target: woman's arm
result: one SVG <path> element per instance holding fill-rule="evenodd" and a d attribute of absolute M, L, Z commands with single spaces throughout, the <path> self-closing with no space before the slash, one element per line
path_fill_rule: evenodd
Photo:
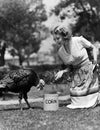
<path fill-rule="evenodd" d="M 96 64 L 97 64 L 97 49 L 92 43 L 91 46 L 93 54 L 93 63 Z"/>
<path fill-rule="evenodd" d="M 89 41 L 83 37 L 81 35 L 80 39 L 81 38 L 82 45 L 86 48 L 90 48 L 92 50 L 93 58 L 93 63 L 96 64 L 97 64 L 97 48 Z"/>

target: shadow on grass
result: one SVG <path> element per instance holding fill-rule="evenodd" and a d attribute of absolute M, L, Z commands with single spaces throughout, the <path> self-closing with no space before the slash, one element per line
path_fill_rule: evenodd
<path fill-rule="evenodd" d="M 59 103 L 59 107 L 63 107 L 69 105 L 71 102 L 70 98 L 69 100 L 61 101 Z"/>
<path fill-rule="evenodd" d="M 2 93 L 4 94 L 0 95 L 0 99 L 5 101 L 6 100 L 14 99 L 18 99 L 18 94 L 16 93 L 6 92 L 8 93 Z"/>
<path fill-rule="evenodd" d="M 11 106 L 2 106 L 0 109 L 0 111 L 18 111 L 16 110 L 20 111 L 19 110 L 21 111 L 21 110 L 19 106 L 17 105 L 13 106 L 15 105 Z M 41 105 L 33 105 L 35 106 L 31 106 L 31 108 L 25 107 L 26 106 L 21 107 L 24 109 L 22 111 L 27 110 L 44 110 L 43 105 L 39 106 Z M 59 102 L 59 107 L 61 108 L 62 107 L 66 107 L 69 103 L 70 105 L 70 100 L 68 101 L 63 101 Z"/>
<path fill-rule="evenodd" d="M 23 107 L 22 111 L 27 110 L 29 110 L 34 109 L 32 110 L 38 109 L 43 110 L 43 107 L 37 106 L 35 106 L 30 108 L 26 107 Z M 17 108 L 13 107 L 15 108 L 10 108 L 6 107 L 8 108 L 2 108 L 0 111 L 8 111 L 21 110 L 20 107 L 15 107 Z"/>

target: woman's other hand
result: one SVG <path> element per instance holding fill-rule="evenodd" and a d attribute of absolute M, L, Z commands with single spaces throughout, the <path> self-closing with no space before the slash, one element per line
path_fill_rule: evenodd
<path fill-rule="evenodd" d="M 93 60 L 93 64 L 96 65 L 97 65 L 97 60 Z"/>

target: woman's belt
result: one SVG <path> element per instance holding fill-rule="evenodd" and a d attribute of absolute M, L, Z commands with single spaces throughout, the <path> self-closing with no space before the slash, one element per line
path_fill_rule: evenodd
<path fill-rule="evenodd" d="M 82 61 L 78 64 L 77 65 L 73 65 L 73 68 L 77 68 L 84 67 L 82 66 L 89 64 L 87 63 L 91 63 L 88 58 Z"/>

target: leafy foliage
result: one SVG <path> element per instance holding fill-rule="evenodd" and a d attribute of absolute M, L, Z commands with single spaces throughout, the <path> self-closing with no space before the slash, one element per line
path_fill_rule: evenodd
<path fill-rule="evenodd" d="M 0 10 L 0 30 L 1 28 L 0 36 L 1 38 L 6 40 L 12 46 L 17 50 L 19 58 L 21 57 L 21 53 L 23 48 L 25 48 L 25 52 L 27 50 L 29 55 L 33 52 L 37 52 L 38 48 L 39 50 L 40 41 L 41 43 L 41 38 L 40 33 L 42 25 L 41 22 L 46 20 L 47 18 L 46 13 L 44 7 L 44 6 L 40 1 L 40 3 L 36 1 L 35 0 L 33 4 L 31 1 L 28 4 L 26 1 L 20 0 L 10 0 L 6 1 L 1 1 L 2 4 Z M 35 6 L 33 8 L 34 3 L 37 6 Z M 20 59 L 20 63 L 21 65 L 21 61 Z M 27 49 L 28 47 L 30 49 Z"/>
<path fill-rule="evenodd" d="M 73 32 L 74 34 L 79 33 L 81 35 L 85 36 L 87 39 L 92 40 L 96 40 L 100 41 L 100 4 L 99 0 L 86 0 L 88 1 L 84 0 L 61 0 L 61 2 L 57 5 L 53 11 L 56 15 L 60 15 L 60 13 L 63 9 L 67 8 L 73 4 L 74 6 L 73 5 L 73 10 L 76 14 L 76 18 L 77 17 L 79 18 L 77 22 L 77 23 L 74 28 L 74 32 Z M 67 16 L 64 15 L 60 18 L 64 20 Z M 67 12 L 66 13 L 67 15 Z"/>

